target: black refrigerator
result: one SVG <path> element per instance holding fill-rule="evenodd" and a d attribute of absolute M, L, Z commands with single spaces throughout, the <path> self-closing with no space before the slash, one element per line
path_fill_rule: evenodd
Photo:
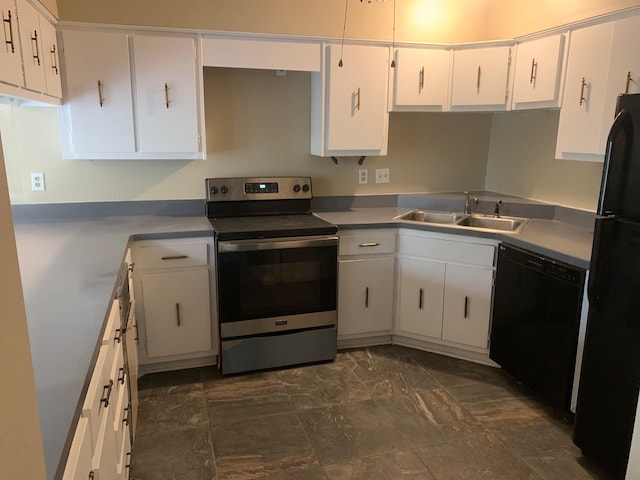
<path fill-rule="evenodd" d="M 640 387 L 640 94 L 618 96 L 616 116 L 607 141 L 604 168 L 595 229 L 588 287 L 589 309 L 575 420 L 573 440 L 583 453 L 616 477 L 624 480 L 628 462 Z"/>

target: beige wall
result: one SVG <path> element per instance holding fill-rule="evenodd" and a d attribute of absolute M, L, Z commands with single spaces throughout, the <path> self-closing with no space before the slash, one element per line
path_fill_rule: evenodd
<path fill-rule="evenodd" d="M 603 164 L 599 163 L 554 159 L 559 111 L 543 111 L 509 112 L 501 114 L 494 114 L 491 135 L 486 185 L 488 190 L 594 211 L 597 203 Z"/>
<path fill-rule="evenodd" d="M 0 363 L 3 367 L 0 376 L 3 393 L 0 398 L 0 479 L 45 479 L 45 467 L 43 454 L 32 364 L 26 318 L 10 205 L 8 196 L 2 148 L 0 148 L 0 227 L 0 263 L 2 270 L 0 277 L 0 304 L 2 308 L 0 343 Z"/>
<path fill-rule="evenodd" d="M 613 12 L 640 5 L 640 1 L 635 0 L 528 0 L 489 0 L 486 21 L 486 28 L 487 36 L 493 38 L 512 38 L 600 15 Z"/>
<path fill-rule="evenodd" d="M 106 2 L 70 0 L 57 0 L 61 20 L 88 22 L 233 31 L 299 35 L 315 37 L 341 37 L 345 11 L 345 0 L 183 0 L 179 5 L 169 0 L 113 0 Z M 488 0 L 396 0 L 396 39 L 400 41 L 448 42 L 464 42 L 485 38 L 485 22 Z M 348 0 L 346 32 L 346 38 L 361 39 L 392 40 L 394 0 L 388 0 L 384 2 L 372 1 Z"/>

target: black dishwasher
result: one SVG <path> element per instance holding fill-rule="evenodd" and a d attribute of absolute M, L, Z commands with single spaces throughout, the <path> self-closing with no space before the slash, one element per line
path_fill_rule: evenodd
<path fill-rule="evenodd" d="M 572 392 L 585 274 L 585 270 L 505 243 L 499 246 L 495 284 L 493 314 L 489 357 L 516 378 L 560 409 L 569 412 Z"/>

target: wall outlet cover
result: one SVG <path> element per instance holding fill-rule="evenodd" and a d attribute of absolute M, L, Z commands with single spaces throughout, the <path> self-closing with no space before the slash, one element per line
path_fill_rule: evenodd
<path fill-rule="evenodd" d="M 361 184 L 367 184 L 368 182 L 368 169 L 359 169 L 358 172 L 358 183 Z"/>
<path fill-rule="evenodd" d="M 31 173 L 31 185 L 32 191 L 45 191 L 45 187 L 44 174 L 41 172 L 34 172 L 36 173 Z"/>

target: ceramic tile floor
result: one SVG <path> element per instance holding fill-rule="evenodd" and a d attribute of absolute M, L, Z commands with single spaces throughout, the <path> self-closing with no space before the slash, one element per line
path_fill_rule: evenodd
<path fill-rule="evenodd" d="M 131 472 L 133 480 L 248 480 L 341 480 L 416 479 L 434 480 L 607 479 L 606 475 L 585 459 L 571 441 L 571 424 L 500 370 L 396 345 L 340 351 L 335 362 L 287 369 L 222 377 L 212 367 L 149 375 L 140 380 L 139 418 Z"/>

